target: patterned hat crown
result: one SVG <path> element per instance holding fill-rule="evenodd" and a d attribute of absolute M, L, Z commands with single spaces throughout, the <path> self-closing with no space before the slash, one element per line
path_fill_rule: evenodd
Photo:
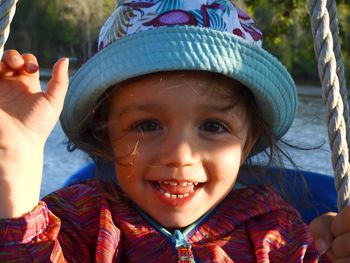
<path fill-rule="evenodd" d="M 115 41 L 132 34 L 160 27 L 183 26 L 194 26 L 213 29 L 223 32 L 231 33 L 242 38 L 251 43 L 261 46 L 262 42 L 262 34 L 253 20 L 242 10 L 236 6 L 233 2 L 226 0 L 144 0 L 124 0 L 118 2 L 115 10 L 101 29 L 99 39 L 99 50 Z"/>

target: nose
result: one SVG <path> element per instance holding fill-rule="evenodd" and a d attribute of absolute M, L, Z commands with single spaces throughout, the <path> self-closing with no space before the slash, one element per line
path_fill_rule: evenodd
<path fill-rule="evenodd" d="M 195 142 L 193 137 L 190 131 L 182 131 L 176 132 L 169 133 L 164 139 L 162 145 L 160 145 L 161 149 L 160 154 L 160 162 L 164 165 L 170 167 L 181 167 L 190 166 L 197 162 L 198 157 L 195 150 Z"/>

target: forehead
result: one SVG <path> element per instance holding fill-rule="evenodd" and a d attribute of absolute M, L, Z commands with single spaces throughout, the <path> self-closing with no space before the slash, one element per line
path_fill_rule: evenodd
<path fill-rule="evenodd" d="M 149 97 L 156 99 L 162 99 L 168 96 L 181 96 L 185 99 L 189 96 L 194 96 L 200 99 L 212 100 L 221 99 L 232 99 L 236 94 L 240 84 L 232 79 L 215 73 L 196 71 L 178 71 L 176 72 L 164 72 L 147 75 L 125 82 L 117 86 L 113 93 L 113 97 L 127 97 L 129 101 L 140 96 L 141 96 L 143 100 Z"/>

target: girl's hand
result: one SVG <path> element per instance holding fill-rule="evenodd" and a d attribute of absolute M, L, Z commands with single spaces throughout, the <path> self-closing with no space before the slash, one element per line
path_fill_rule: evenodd
<path fill-rule="evenodd" d="M 45 142 L 58 119 L 60 113 L 62 109 L 64 98 L 68 85 L 68 59 L 62 59 L 57 62 L 53 69 L 52 78 L 47 85 L 46 91 L 42 93 L 39 78 L 39 67 L 35 56 L 28 54 L 20 55 L 16 50 L 9 50 L 4 53 L 0 67 L 0 123 L 5 125 L 0 125 L 0 150 L 4 150 L 8 147 L 12 147 L 13 141 Z"/>
<path fill-rule="evenodd" d="M 42 92 L 39 77 L 39 67 L 36 57 L 30 54 L 20 54 L 14 50 L 9 50 L 4 53 L 0 66 L 0 190 L 0 218 L 18 217 L 31 210 L 37 205 L 39 198 L 43 161 L 43 153 L 46 140 L 57 121 L 63 106 L 64 100 L 68 85 L 68 59 L 64 58 L 59 60 L 54 66 L 51 80 L 47 83 L 46 91 Z"/>
<path fill-rule="evenodd" d="M 310 225 L 310 229 L 316 245 L 321 254 L 326 253 L 329 258 L 334 262 L 341 263 L 350 262 L 350 205 L 338 213 L 328 213 L 321 216 L 312 221 Z"/>

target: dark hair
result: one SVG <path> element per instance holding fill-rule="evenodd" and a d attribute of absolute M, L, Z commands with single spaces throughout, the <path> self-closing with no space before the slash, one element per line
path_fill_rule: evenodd
<path fill-rule="evenodd" d="M 247 120 L 249 121 L 248 136 L 257 137 L 260 141 L 263 140 L 269 147 L 257 154 L 253 148 L 252 153 L 245 161 L 241 169 L 246 176 L 239 176 L 238 181 L 245 184 L 274 184 L 284 198 L 288 199 L 289 193 L 284 186 L 283 178 L 284 160 L 288 160 L 296 169 L 296 166 L 282 145 L 292 147 L 275 137 L 270 127 L 263 119 L 252 94 L 249 89 L 239 82 L 218 73 L 211 73 L 213 76 L 213 91 L 215 91 L 215 82 L 221 79 L 232 82 L 237 88 L 228 90 L 229 92 L 222 95 L 236 98 L 232 103 L 232 107 L 240 105 L 247 114 Z M 69 152 L 79 149 L 87 153 L 96 164 L 96 178 L 99 186 L 108 198 L 113 199 L 115 191 L 119 191 L 119 186 L 114 177 L 110 176 L 104 176 L 104 167 L 110 165 L 114 161 L 113 151 L 109 143 L 108 128 L 108 116 L 111 103 L 111 98 L 112 92 L 120 86 L 143 78 L 144 76 L 130 79 L 109 89 L 98 99 L 93 108 L 80 124 L 75 134 L 70 136 L 67 147 Z M 268 173 L 272 167 L 278 168 L 280 172 Z M 296 173 L 296 176 L 301 175 L 301 173 Z"/>

